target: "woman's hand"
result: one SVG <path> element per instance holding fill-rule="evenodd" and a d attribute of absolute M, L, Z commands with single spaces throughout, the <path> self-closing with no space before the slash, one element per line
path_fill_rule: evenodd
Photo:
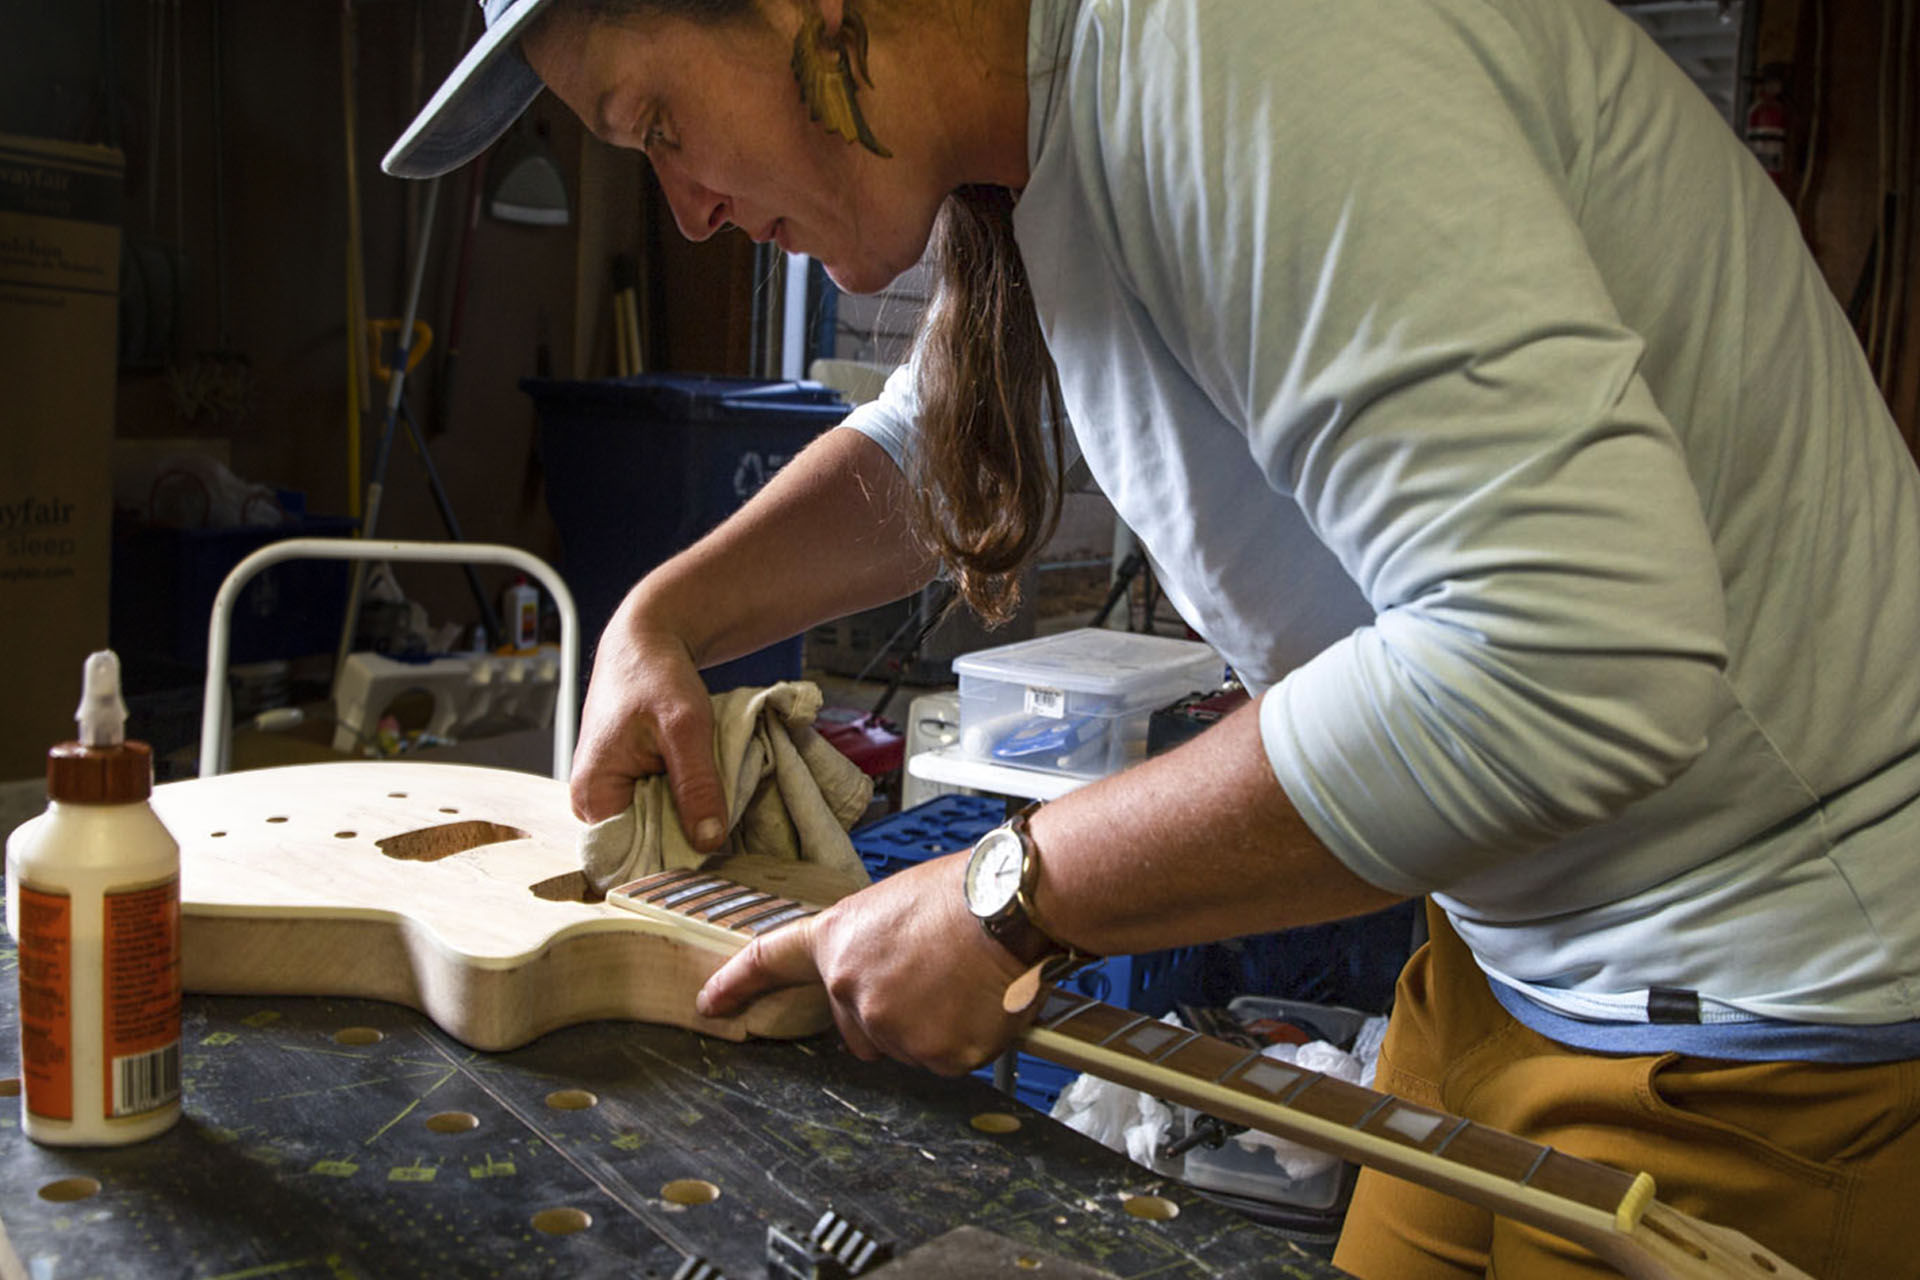
<path fill-rule="evenodd" d="M 961 882 L 966 854 L 956 854 L 911 867 L 846 898 L 821 913 L 758 937 L 710 978 L 695 1003 L 702 1016 L 731 1017 L 766 992 L 816 982 L 825 984 L 836 1024 L 850 1051 L 866 1061 L 886 1056 L 946 1075 L 960 1075 L 995 1057 L 1025 1025 L 1029 1015 L 1007 1015 L 1001 1005 L 1007 986 L 1025 967 L 987 934 L 965 906 Z"/>
<path fill-rule="evenodd" d="M 596 652 L 571 778 L 571 802 L 577 818 L 597 823 L 631 806 L 636 780 L 665 772 L 679 818 L 694 846 L 708 851 L 719 846 L 725 834 L 725 798 L 714 762 L 711 702 L 685 640 L 669 628 L 650 623 L 630 600 L 614 613 Z"/>

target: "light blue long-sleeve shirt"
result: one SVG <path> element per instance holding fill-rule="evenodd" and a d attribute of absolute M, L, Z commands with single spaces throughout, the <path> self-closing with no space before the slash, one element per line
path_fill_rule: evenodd
<path fill-rule="evenodd" d="M 1563 1013 L 1642 1020 L 1653 987 L 1698 993 L 1703 1021 L 1754 1016 L 1867 1025 L 1920 1017 L 1920 484 L 1849 328 L 1802 243 L 1788 207 L 1704 98 L 1638 29 L 1600 0 L 1032 0 L 1028 181 L 1015 228 L 1082 456 L 1154 559 L 1170 598 L 1262 697 L 1261 732 L 1276 777 L 1314 831 L 1353 872 L 1390 891 L 1436 894 L 1487 971 Z M 911 375 L 849 420 L 903 458 L 913 438 Z"/>

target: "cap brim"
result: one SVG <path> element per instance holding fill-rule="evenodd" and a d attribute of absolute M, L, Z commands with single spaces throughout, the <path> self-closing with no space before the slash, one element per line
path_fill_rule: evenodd
<path fill-rule="evenodd" d="M 381 161 L 384 172 L 401 178 L 431 178 L 447 173 L 477 156 L 502 135 L 536 98 L 544 85 L 519 50 L 518 38 L 552 0 L 517 0 L 509 11 L 487 29 Z"/>

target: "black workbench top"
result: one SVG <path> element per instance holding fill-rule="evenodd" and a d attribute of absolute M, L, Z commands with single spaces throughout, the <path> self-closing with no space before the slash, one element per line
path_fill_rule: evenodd
<path fill-rule="evenodd" d="M 1272 1231 L 1151 1173 L 972 1078 L 949 1080 L 889 1063 L 862 1064 L 829 1036 L 807 1041 L 734 1044 L 667 1027 L 603 1022 L 556 1031 L 512 1053 L 470 1051 L 410 1010 L 373 1001 L 188 997 L 184 1031 L 185 1117 L 168 1135 L 125 1149 L 42 1148 L 24 1137 L 12 1097 L 0 1109 L 0 1224 L 26 1276 L 265 1277 L 672 1276 L 687 1255 L 701 1256 L 733 1280 L 763 1276 L 768 1224 L 806 1229 L 829 1207 L 902 1253 L 965 1223 L 1123 1277 L 1327 1277 L 1339 1274 Z M 15 963 L 10 940 L 0 955 L 1 1078 L 18 1081 Z M 1160 1195 L 1179 1207 L 1169 1221 L 1140 1220 L 1123 1207 L 1138 1194 Z M 710 1203 L 678 1204 L 666 1190 L 681 1179 L 718 1188 Z M 1018 1117 L 1014 1133 L 983 1133 L 970 1122 L 988 1111 Z M 73 1200 L 47 1199 L 71 1178 L 96 1180 L 98 1192 Z M 588 1223 L 567 1235 L 541 1230 L 535 1219 L 543 1223 Z"/>

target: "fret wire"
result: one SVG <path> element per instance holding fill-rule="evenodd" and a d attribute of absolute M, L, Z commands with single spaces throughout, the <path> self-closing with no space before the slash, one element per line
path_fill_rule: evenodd
<path fill-rule="evenodd" d="M 1518 1180 L 1518 1185 L 1527 1186 L 1553 1152 L 1551 1147 L 1541 1146 L 1538 1154 L 1525 1172 Z"/>
<path fill-rule="evenodd" d="M 724 887 L 724 882 L 716 880 L 704 881 L 676 888 L 652 900 L 654 904 L 666 909 L 675 909 L 681 904 Z"/>
<path fill-rule="evenodd" d="M 757 935 L 771 931 L 776 928 L 814 914 L 814 911 L 797 903 L 789 903 L 786 908 L 771 915 L 756 917 L 750 924 L 744 924 L 739 928 Z"/>
<path fill-rule="evenodd" d="M 705 910 L 714 903 L 727 900 L 738 894 L 738 887 L 729 882 L 723 881 L 705 886 L 701 891 L 675 903 L 675 909 L 682 913 L 691 915 Z"/>
<path fill-rule="evenodd" d="M 1471 1122 L 1463 1117 L 1458 1119 L 1455 1124 L 1429 1154 L 1436 1156 L 1440 1155 L 1444 1150 Z"/>
<path fill-rule="evenodd" d="M 703 873 L 697 868 L 676 868 L 653 873 L 634 882 L 635 884 L 649 889 L 662 887 L 667 884 L 679 882 Z"/>
<path fill-rule="evenodd" d="M 728 927 L 736 929 L 746 929 L 763 920 L 770 918 L 798 905 L 791 900 L 777 899 L 772 905 L 732 922 Z"/>
<path fill-rule="evenodd" d="M 752 911 L 776 901 L 776 896 L 755 891 L 735 905 L 722 911 L 713 911 L 705 917 L 711 923 L 721 923 L 729 917 Z"/>
<path fill-rule="evenodd" d="M 740 889 L 710 903 L 702 905 L 698 910 L 707 919 L 711 920 L 722 914 L 738 909 L 757 899 L 764 900 L 766 896 L 750 889 Z"/>
<path fill-rule="evenodd" d="M 1187 1030 L 1184 1038 L 1177 1039 L 1167 1046 L 1152 1054 L 1148 1060 L 1155 1062 L 1163 1062 L 1174 1053 L 1188 1046 L 1201 1037 L 1200 1032 Z"/>
<path fill-rule="evenodd" d="M 1264 1056 L 1260 1050 L 1256 1049 L 1251 1051 L 1216 1076 L 1213 1083 L 1218 1084 L 1224 1084 L 1230 1077 L 1259 1060 Z"/>
<path fill-rule="evenodd" d="M 1123 1035 L 1144 1023 L 1152 1020 L 1149 1015 L 1142 1014 L 1136 1016 L 1097 1042 L 1101 1046 L 1108 1046 Z"/>
<path fill-rule="evenodd" d="M 1277 1099 L 1278 1104 L 1284 1106 L 1291 1105 L 1294 1100 L 1301 1095 L 1309 1088 L 1325 1078 L 1322 1073 L 1313 1072 L 1306 1075 L 1304 1079 L 1298 1082 L 1283 1096 Z"/>
<path fill-rule="evenodd" d="M 623 896 L 637 898 L 643 895 L 648 889 L 649 884 L 655 877 L 650 876 L 624 883 L 609 891 L 608 897 Z"/>
<path fill-rule="evenodd" d="M 1377 1115 L 1396 1100 L 1391 1094 L 1384 1095 L 1353 1123 L 1352 1127 L 1356 1129 L 1362 1129 Z"/>
<path fill-rule="evenodd" d="M 700 877 L 695 877 L 659 887 L 646 894 L 646 900 L 656 905 L 662 905 L 685 896 L 690 889 L 696 892 L 703 887 L 711 887 L 714 882 Z"/>
<path fill-rule="evenodd" d="M 638 885 L 656 887 L 665 883 L 681 880 L 700 873 L 699 869 L 683 867 L 663 870 L 651 873 L 632 883 Z"/>
<path fill-rule="evenodd" d="M 662 892 L 699 874 L 695 869 L 680 869 L 647 876 L 621 887 L 618 891 L 633 897 L 643 897 Z"/>
<path fill-rule="evenodd" d="M 1055 1018 L 1046 1024 L 1048 1029 L 1056 1029 L 1080 1014 L 1099 1005 L 1100 1001 L 1091 997 L 1086 997 L 1082 1001 Z"/>

